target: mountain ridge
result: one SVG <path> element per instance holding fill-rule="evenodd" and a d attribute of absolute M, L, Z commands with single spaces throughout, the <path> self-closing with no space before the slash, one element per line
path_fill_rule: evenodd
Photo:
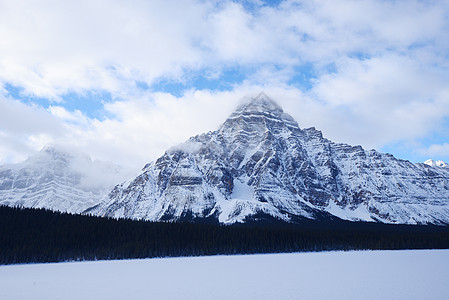
<path fill-rule="evenodd" d="M 249 99 L 236 108 L 217 130 L 197 135 L 169 149 L 158 159 L 145 165 L 138 177 L 126 178 L 120 168 L 111 163 L 93 161 L 85 154 L 60 146 L 47 146 L 21 163 L 0 166 L 0 205 L 42 208 L 65 212 L 91 214 L 108 217 L 140 219 L 155 221 L 171 221 L 216 222 L 227 224 L 266 220 L 270 222 L 302 222 L 306 220 L 331 220 L 336 218 L 351 221 L 363 221 L 399 224 L 449 224 L 449 168 L 444 162 L 431 160 L 414 164 L 374 150 L 365 151 L 362 147 L 332 142 L 314 127 L 303 128 L 274 101 L 263 92 L 256 97 Z"/>
<path fill-rule="evenodd" d="M 0 204 L 10 206 L 16 206 L 34 208 L 44 208 L 62 212 L 79 213 L 100 202 L 101 198 L 105 197 L 118 180 L 123 180 L 124 170 L 120 167 L 111 163 L 99 161 L 92 161 L 90 157 L 80 152 L 54 145 L 46 145 L 38 152 L 21 163 L 0 166 Z"/>
<path fill-rule="evenodd" d="M 283 112 L 282 108 L 262 92 L 256 97 L 238 107 L 217 130 L 192 137 L 183 144 L 170 148 L 157 160 L 146 165 L 142 173 L 133 180 L 116 186 L 105 201 L 86 211 L 100 216 L 136 218 L 155 221 L 168 220 L 215 218 L 221 223 L 228 224 L 247 221 L 257 215 L 271 216 L 291 223 L 297 218 L 317 218 L 322 214 L 353 221 L 368 221 L 411 224 L 449 224 L 449 173 L 445 170 L 394 158 L 391 154 L 383 154 L 374 150 L 366 151 L 362 147 L 335 143 L 323 137 L 322 133 L 314 128 L 301 129 L 291 116 Z"/>
<path fill-rule="evenodd" d="M 449 168 L 449 165 L 445 162 L 441 160 L 436 160 L 436 161 L 432 159 L 429 159 L 424 162 L 423 163 L 430 166 L 435 167 Z"/>

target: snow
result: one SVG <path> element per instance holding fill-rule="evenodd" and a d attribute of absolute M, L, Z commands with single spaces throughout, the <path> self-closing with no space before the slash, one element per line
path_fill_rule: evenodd
<path fill-rule="evenodd" d="M 0 299 L 64 299 L 68 300 L 73 299 L 448 299 L 449 291 L 449 250 L 411 250 L 406 251 L 380 251 L 334 252 L 204 257 L 109 261 L 24 265 L 0 266 Z"/>
<path fill-rule="evenodd" d="M 348 206 L 347 206 L 343 208 L 338 205 L 335 201 L 331 200 L 330 199 L 328 207 L 326 209 L 328 212 L 340 218 L 345 220 L 364 221 L 374 221 L 371 216 L 370 212 L 368 210 L 365 205 L 362 204 L 358 206 L 354 209 L 352 209 Z"/>
<path fill-rule="evenodd" d="M 99 203 L 102 198 L 106 196 L 116 183 L 134 174 L 112 163 L 95 160 L 84 154 L 63 146 L 47 146 L 40 151 L 31 156 L 23 162 L 12 165 L 0 166 L 0 203 L 4 205 L 43 208 L 59 211 L 74 213 L 79 213 Z"/>
<path fill-rule="evenodd" d="M 231 196 L 232 199 L 247 200 L 254 199 L 254 188 L 251 186 L 247 184 L 248 178 L 249 177 L 244 177 L 240 179 L 234 179 L 233 184 L 234 185 L 233 192 Z"/>
<path fill-rule="evenodd" d="M 233 191 L 229 200 L 222 199 L 217 201 L 220 208 L 219 222 L 226 224 L 231 224 L 237 222 L 244 222 L 245 218 L 253 214 L 258 211 L 268 212 L 269 210 L 271 215 L 278 216 L 271 205 L 257 201 L 254 197 L 254 187 L 247 184 L 249 179 L 246 175 L 242 177 L 234 179 L 233 184 Z"/>
<path fill-rule="evenodd" d="M 429 159 L 427 160 L 423 163 L 432 167 L 449 167 L 449 165 L 443 161 L 439 160 L 435 161 L 431 159 Z"/>

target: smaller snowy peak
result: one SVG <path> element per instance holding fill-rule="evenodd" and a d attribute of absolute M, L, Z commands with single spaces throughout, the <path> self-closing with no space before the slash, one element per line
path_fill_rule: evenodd
<path fill-rule="evenodd" d="M 47 167 L 49 164 L 53 166 L 58 166 L 60 169 L 63 165 L 67 165 L 75 164 L 79 161 L 88 162 L 92 162 L 91 158 L 86 154 L 76 149 L 67 146 L 54 144 L 47 144 L 38 152 L 33 154 L 28 157 L 24 164 L 18 164 L 28 167 L 38 168 L 43 165 Z"/>
<path fill-rule="evenodd" d="M 59 160 L 66 161 L 71 160 L 74 156 L 74 154 L 69 152 L 67 150 L 55 145 L 51 145 L 47 144 L 37 153 L 28 157 L 27 161 L 38 160 Z"/>
<path fill-rule="evenodd" d="M 437 161 L 430 159 L 427 160 L 423 163 L 432 167 L 440 167 L 449 168 L 449 165 L 443 161 L 441 160 L 437 160 Z"/>
<path fill-rule="evenodd" d="M 30 156 L 24 162 L 8 165 L 0 166 L 0 205 L 45 208 L 60 211 L 79 213 L 96 204 L 119 182 L 130 177 L 132 173 L 115 164 L 92 159 L 86 154 L 72 148 L 61 146 L 46 146 L 38 152 Z"/>

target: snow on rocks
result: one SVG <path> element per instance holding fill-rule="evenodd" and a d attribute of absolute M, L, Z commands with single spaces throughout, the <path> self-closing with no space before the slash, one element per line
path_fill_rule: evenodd
<path fill-rule="evenodd" d="M 128 183 L 116 186 L 107 199 L 88 211 L 103 216 L 125 217 L 158 221 L 215 217 L 221 223 L 244 222 L 254 216 L 263 214 L 291 222 L 296 217 L 315 218 L 323 213 L 354 221 L 379 221 L 389 223 L 423 224 L 430 223 L 449 223 L 449 171 L 440 163 L 435 163 L 439 168 L 431 167 L 427 164 L 414 164 L 374 150 L 366 151 L 362 147 L 335 143 L 323 137 L 322 133 L 314 128 L 300 129 L 296 121 L 264 93 L 238 107 L 218 130 L 192 137 L 180 146 L 171 148 L 155 162 L 148 164 L 140 175 Z"/>

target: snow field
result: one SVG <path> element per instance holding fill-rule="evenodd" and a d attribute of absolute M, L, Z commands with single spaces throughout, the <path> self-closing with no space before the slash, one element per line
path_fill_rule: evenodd
<path fill-rule="evenodd" d="M 0 299 L 185 299 L 449 299 L 449 250 L 408 250 L 406 251 L 368 251 L 279 254 L 200 257 L 112 261 L 82 262 L 0 266 Z"/>

